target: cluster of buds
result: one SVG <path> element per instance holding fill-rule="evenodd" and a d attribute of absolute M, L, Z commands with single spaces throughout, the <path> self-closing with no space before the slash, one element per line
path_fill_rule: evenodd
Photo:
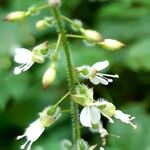
<path fill-rule="evenodd" d="M 85 37 L 85 38 L 88 42 L 95 43 L 102 46 L 103 48 L 113 51 L 113 50 L 117 50 L 125 46 L 124 45 L 124 44 L 119 41 L 112 39 L 105 39 L 101 34 L 96 31 L 90 30 L 85 30 L 83 29 L 81 30 L 83 34 Z"/>
<path fill-rule="evenodd" d="M 25 149 L 26 148 L 27 150 L 31 150 L 31 147 L 33 143 L 34 142 L 40 137 L 43 132 L 44 132 L 45 128 L 50 126 L 57 120 L 58 120 L 61 115 L 61 111 L 59 107 L 58 107 L 54 109 L 53 108 L 52 106 L 48 106 L 50 107 L 46 107 L 40 114 L 39 112 L 39 118 L 30 124 L 28 128 L 27 127 L 24 134 L 17 137 L 17 141 L 18 140 L 22 138 L 26 137 L 26 142 L 21 147 L 21 149 Z M 51 110 L 52 110 L 50 114 L 47 113 Z"/>

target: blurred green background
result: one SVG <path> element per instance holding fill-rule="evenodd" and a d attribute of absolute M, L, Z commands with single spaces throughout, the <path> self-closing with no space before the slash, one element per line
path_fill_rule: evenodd
<path fill-rule="evenodd" d="M 110 125 L 104 118 L 104 125 L 111 134 L 109 135 L 106 150 L 150 150 L 150 114 L 150 100 L 149 86 L 150 80 L 149 76 L 150 66 L 150 0 L 66 0 L 62 0 L 62 5 L 61 10 L 63 14 L 71 18 L 82 19 L 85 28 L 97 30 L 98 31 L 107 38 L 113 38 L 125 43 L 126 47 L 118 51 L 113 52 L 103 49 L 98 46 L 88 47 L 81 41 L 74 39 L 70 39 L 70 46 L 72 53 L 72 57 L 76 66 L 87 64 L 91 65 L 95 62 L 105 60 L 109 60 L 111 65 L 107 71 L 108 73 L 119 74 L 120 78 L 115 80 L 113 83 L 107 86 L 99 85 L 94 87 L 95 94 L 94 92 L 95 99 L 101 97 L 113 102 L 117 108 L 122 110 L 126 113 L 130 113 L 134 116 L 136 116 L 135 122 L 139 127 L 135 130 L 131 127 L 116 120 L 115 119 L 115 124 Z M 50 10 L 46 9 L 40 13 L 28 18 L 24 21 L 19 23 L 11 23 L 0 21 L 0 150 L 16 150 L 24 141 L 16 141 L 15 138 L 18 135 L 23 133 L 28 124 L 37 118 L 40 111 L 48 105 L 53 104 L 67 91 L 67 76 L 64 57 L 63 50 L 60 50 L 60 58 L 57 70 L 57 78 L 47 91 L 42 90 L 41 81 L 44 72 L 49 64 L 35 65 L 28 71 L 17 76 L 13 75 L 13 68 L 16 65 L 13 60 L 14 47 L 22 47 L 31 49 L 35 46 L 46 40 L 53 42 L 56 38 L 56 32 L 54 28 L 47 29 L 46 31 L 37 31 L 34 24 L 40 19 L 51 14 Z M 71 122 L 69 113 L 64 113 L 62 118 L 56 123 L 46 130 L 42 136 L 37 140 L 33 146 L 33 150 L 60 150 L 60 142 L 64 139 L 71 139 Z M 22 10 L 26 10 L 31 6 L 39 6 L 46 2 L 43 0 L 23 0 L 0 0 L 0 18 L 2 18 L 11 11 Z M 88 129 L 82 129 L 82 137 L 91 144 L 100 143 L 99 135 L 90 133 Z M 69 106 L 69 101 L 65 101 L 67 102 L 62 106 L 64 109 Z M 84 82 L 91 87 L 92 85 L 87 81 Z M 67 26 L 69 32 L 71 32 L 70 28 Z M 121 136 L 118 139 L 116 135 Z"/>

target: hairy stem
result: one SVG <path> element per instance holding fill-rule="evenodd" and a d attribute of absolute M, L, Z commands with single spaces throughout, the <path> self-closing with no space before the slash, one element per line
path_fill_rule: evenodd
<path fill-rule="evenodd" d="M 74 73 L 72 64 L 71 60 L 70 51 L 67 39 L 66 32 L 63 25 L 61 18 L 60 12 L 59 12 L 58 8 L 54 8 L 54 6 L 52 9 L 54 16 L 55 17 L 58 28 L 61 35 L 62 45 L 63 45 L 66 57 L 68 70 L 69 74 L 69 86 L 70 94 L 73 94 L 74 92 L 74 83 L 75 85 Z M 78 112 L 78 108 L 77 104 L 73 101 L 71 101 L 71 111 L 72 119 L 73 135 L 73 142 L 75 146 L 78 139 L 79 141 L 80 137 L 80 130 L 79 121 Z"/>

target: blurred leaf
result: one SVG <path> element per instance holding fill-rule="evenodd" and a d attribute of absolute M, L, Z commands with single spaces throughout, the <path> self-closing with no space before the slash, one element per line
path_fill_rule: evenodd
<path fill-rule="evenodd" d="M 144 105 L 142 104 L 138 104 L 134 105 L 129 105 L 124 108 L 126 109 L 120 109 L 136 117 L 135 121 L 132 121 L 138 126 L 137 129 L 134 130 L 131 126 L 115 120 L 115 124 L 111 125 L 110 126 L 110 132 L 112 133 L 120 136 L 120 138 L 115 137 L 110 135 L 110 139 L 109 145 L 107 149 L 110 150 L 133 150 L 137 149 L 148 150 L 150 147 L 149 138 L 150 140 L 150 129 L 149 131 L 150 118 L 146 112 L 144 112 Z"/>
<path fill-rule="evenodd" d="M 150 45 L 150 39 L 142 39 L 142 40 L 135 43 L 131 46 L 127 55 L 125 63 L 128 67 L 132 69 L 138 71 L 136 70 L 140 70 L 149 71 L 150 69 L 150 49 L 149 51 Z"/>

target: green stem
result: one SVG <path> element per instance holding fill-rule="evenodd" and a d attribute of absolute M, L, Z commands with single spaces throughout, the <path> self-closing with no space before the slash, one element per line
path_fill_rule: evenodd
<path fill-rule="evenodd" d="M 58 106 L 63 100 L 67 98 L 70 93 L 71 92 L 69 92 L 65 94 L 53 107 L 54 108 Z"/>
<path fill-rule="evenodd" d="M 70 94 L 73 94 L 74 92 L 74 87 L 75 83 L 74 74 L 73 68 L 71 60 L 70 51 L 67 39 L 66 32 L 63 25 L 61 18 L 60 12 L 59 12 L 58 8 L 54 8 L 54 6 L 52 9 L 54 16 L 56 20 L 57 25 L 60 33 L 61 33 L 61 37 L 62 45 L 63 45 L 66 57 L 68 70 L 69 72 L 69 84 Z M 72 116 L 73 132 L 73 144 L 76 145 L 76 143 L 80 138 L 80 130 L 78 112 L 78 107 L 76 103 L 72 100 L 71 103 L 71 112 Z"/>
<path fill-rule="evenodd" d="M 82 33 L 84 32 L 84 29 L 78 26 L 78 24 L 77 26 L 75 22 L 65 16 L 62 16 L 60 17 L 69 23 L 73 25 Z"/>
<path fill-rule="evenodd" d="M 67 34 L 67 37 L 72 38 L 74 38 L 85 39 L 86 37 L 82 35 L 77 35 Z"/>
<path fill-rule="evenodd" d="M 36 12 L 37 10 L 37 12 L 49 7 L 49 6 L 50 5 L 47 4 L 37 7 Z"/>

